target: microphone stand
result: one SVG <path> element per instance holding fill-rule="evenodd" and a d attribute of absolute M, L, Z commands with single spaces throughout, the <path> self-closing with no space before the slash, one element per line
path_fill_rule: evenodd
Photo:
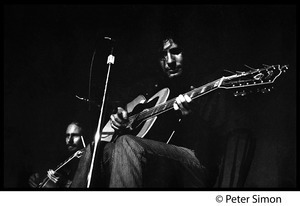
<path fill-rule="evenodd" d="M 114 48 L 112 44 L 110 55 L 109 55 L 107 60 L 108 68 L 105 84 L 103 97 L 101 106 L 99 118 L 96 133 L 94 139 L 94 147 L 92 155 L 91 164 L 89 172 L 87 178 L 87 188 L 89 188 L 90 187 L 93 169 L 96 152 L 99 140 L 101 139 L 101 125 L 103 113 L 103 110 L 106 96 L 107 90 L 108 81 L 111 68 L 111 65 L 114 64 L 115 57 L 113 56 L 113 52 Z M 110 40 L 111 42 L 114 40 L 108 37 L 104 37 L 104 38 Z"/>

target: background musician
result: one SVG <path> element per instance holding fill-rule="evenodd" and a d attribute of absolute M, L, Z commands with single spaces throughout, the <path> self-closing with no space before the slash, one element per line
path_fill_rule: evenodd
<path fill-rule="evenodd" d="M 47 176 L 51 181 L 51 185 L 54 187 L 63 188 L 67 188 L 71 185 L 75 170 L 77 169 L 78 162 L 78 158 L 74 158 L 64 166 L 58 172 L 58 174 L 56 173 L 51 169 L 47 171 Z M 83 127 L 78 121 L 74 121 L 67 125 L 66 132 L 65 141 L 67 149 L 69 153 L 69 155 L 73 154 L 77 151 L 82 149 L 85 147 L 84 132 Z M 29 181 L 29 185 L 34 188 L 39 187 L 39 182 L 40 184 L 43 180 L 40 174 L 39 173 L 35 173 L 30 176 Z"/>

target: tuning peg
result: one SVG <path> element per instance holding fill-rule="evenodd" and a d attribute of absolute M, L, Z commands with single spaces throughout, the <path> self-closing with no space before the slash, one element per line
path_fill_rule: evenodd
<path fill-rule="evenodd" d="M 234 94 L 234 96 L 245 96 L 247 94 L 245 90 L 241 90 L 243 91 L 236 91 Z"/>
<path fill-rule="evenodd" d="M 267 93 L 271 91 L 271 88 L 264 88 L 260 90 L 262 93 Z"/>
<path fill-rule="evenodd" d="M 284 65 L 279 68 L 284 72 L 286 72 L 287 69 L 288 71 L 288 65 Z"/>

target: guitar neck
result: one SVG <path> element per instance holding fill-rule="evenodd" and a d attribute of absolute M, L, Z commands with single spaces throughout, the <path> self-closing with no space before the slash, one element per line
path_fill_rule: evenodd
<path fill-rule="evenodd" d="M 140 112 L 136 118 L 136 120 L 140 121 L 159 115 L 172 109 L 173 109 L 173 105 L 176 99 L 177 98 L 174 98 L 169 100 L 164 103 L 158 105 L 152 108 L 144 110 L 145 111 Z M 212 82 L 206 84 L 200 87 L 194 89 L 186 93 L 185 94 L 189 96 L 192 100 L 197 98 L 210 92 L 218 88 L 222 83 L 223 77 Z"/>
<path fill-rule="evenodd" d="M 274 82 L 276 78 L 280 76 L 282 72 L 284 72 L 288 69 L 288 65 L 270 65 L 272 66 L 265 65 L 265 68 L 259 69 L 253 69 L 253 67 L 250 71 L 244 72 L 237 72 L 236 74 L 229 76 L 220 78 L 216 80 L 194 89 L 184 94 L 189 96 L 192 100 L 197 98 L 219 88 L 230 89 L 237 88 L 241 88 L 253 86 L 265 85 L 270 84 Z M 176 98 L 174 98 L 169 100 L 164 103 L 159 104 L 151 108 L 146 109 L 141 112 L 137 114 L 130 115 L 130 122 L 137 121 L 143 121 L 163 113 L 172 109 Z M 264 94 L 264 89 L 261 90 Z M 258 88 L 257 91 L 260 91 Z"/>
<path fill-rule="evenodd" d="M 55 172 L 56 172 L 65 165 L 69 162 L 76 157 L 79 158 L 83 151 L 83 149 L 77 151 L 66 160 L 58 165 L 54 171 Z"/>

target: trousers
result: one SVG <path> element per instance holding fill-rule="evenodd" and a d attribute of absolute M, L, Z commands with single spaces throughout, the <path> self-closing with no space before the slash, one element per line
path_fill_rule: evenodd
<path fill-rule="evenodd" d="M 124 188 L 200 188 L 207 187 L 207 173 L 206 169 L 199 161 L 192 150 L 185 148 L 148 139 L 141 138 L 130 135 L 122 135 L 114 142 L 106 143 L 100 151 L 100 158 L 98 154 L 95 164 L 101 164 L 101 169 L 94 170 L 95 180 L 91 187 Z M 77 177 L 84 178 L 87 174 L 87 168 L 81 167 L 79 162 L 79 176 Z M 78 184 L 78 182 L 83 182 L 86 180 L 80 179 L 82 180 L 75 179 L 71 187 L 80 187 L 84 186 L 84 183 Z M 83 165 L 88 165 L 89 159 L 88 157 L 84 157 L 79 161 L 86 161 L 81 163 Z"/>

